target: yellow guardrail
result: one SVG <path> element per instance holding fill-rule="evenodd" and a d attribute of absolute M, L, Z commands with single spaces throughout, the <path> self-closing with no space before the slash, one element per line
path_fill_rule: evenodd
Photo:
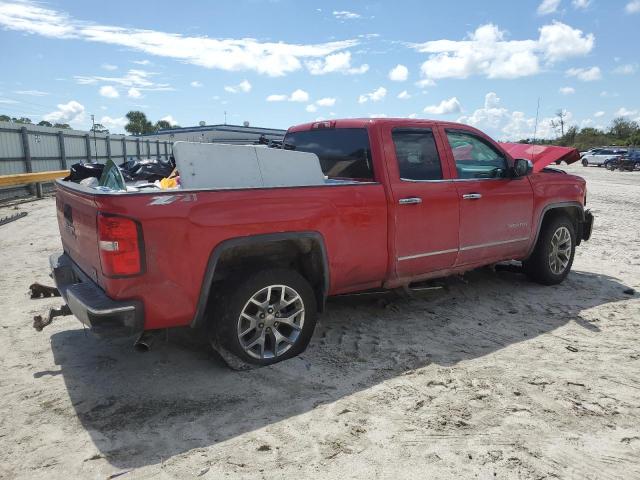
<path fill-rule="evenodd" d="M 0 175 L 0 187 L 5 187 L 18 185 L 22 185 L 45 182 L 50 182 L 59 178 L 65 177 L 69 174 L 69 170 L 60 170 L 56 171 L 51 171 L 27 173 L 22 174 L 4 175 Z"/>

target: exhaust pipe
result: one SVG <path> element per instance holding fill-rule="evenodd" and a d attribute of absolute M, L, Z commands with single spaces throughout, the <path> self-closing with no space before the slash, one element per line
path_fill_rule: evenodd
<path fill-rule="evenodd" d="M 149 351 L 153 342 L 155 336 L 155 332 L 152 330 L 147 330 L 142 332 L 135 342 L 134 345 L 134 349 L 139 352 L 143 353 Z"/>

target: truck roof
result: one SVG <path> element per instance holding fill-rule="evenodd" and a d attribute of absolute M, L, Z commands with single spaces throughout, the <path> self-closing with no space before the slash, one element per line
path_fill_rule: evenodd
<path fill-rule="evenodd" d="M 451 127 L 463 127 L 466 129 L 478 130 L 468 125 L 455 122 L 451 122 L 439 120 L 427 119 L 395 118 L 384 117 L 382 118 L 355 118 L 333 119 L 322 120 L 300 124 L 290 127 L 287 132 L 303 131 L 310 130 L 315 125 L 323 123 L 329 123 L 331 128 L 366 128 L 373 125 L 393 124 L 395 126 L 400 126 L 404 125 L 411 126 L 421 125 L 422 124 L 432 126 L 435 124 Z"/>

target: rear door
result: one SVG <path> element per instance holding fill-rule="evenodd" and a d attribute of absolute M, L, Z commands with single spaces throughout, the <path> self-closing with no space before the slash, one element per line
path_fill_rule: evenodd
<path fill-rule="evenodd" d="M 532 231 L 531 224 L 533 209 L 533 192 L 529 179 L 525 177 L 513 178 L 509 176 L 510 160 L 505 152 L 487 138 L 472 130 L 442 128 L 442 135 L 446 140 L 448 157 L 454 172 L 456 189 L 460 205 L 459 253 L 457 259 L 457 265 L 487 262 L 517 257 L 522 255 L 528 247 Z"/>
<path fill-rule="evenodd" d="M 451 175 L 443 154 L 443 145 L 435 128 L 422 123 L 414 128 L 394 128 L 390 125 L 384 127 L 382 132 L 393 203 L 395 227 L 394 248 L 396 259 L 396 272 L 399 278 L 415 277 L 431 272 L 450 268 L 455 264 L 458 249 L 459 201 L 455 185 L 451 180 Z"/>

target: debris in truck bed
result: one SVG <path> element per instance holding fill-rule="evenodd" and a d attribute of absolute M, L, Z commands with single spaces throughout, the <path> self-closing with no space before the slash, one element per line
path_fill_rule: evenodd
<path fill-rule="evenodd" d="M 21 212 L 16 214 L 1 218 L 0 219 L 0 226 L 3 225 L 7 224 L 13 221 L 17 220 L 26 216 L 28 212 Z"/>

